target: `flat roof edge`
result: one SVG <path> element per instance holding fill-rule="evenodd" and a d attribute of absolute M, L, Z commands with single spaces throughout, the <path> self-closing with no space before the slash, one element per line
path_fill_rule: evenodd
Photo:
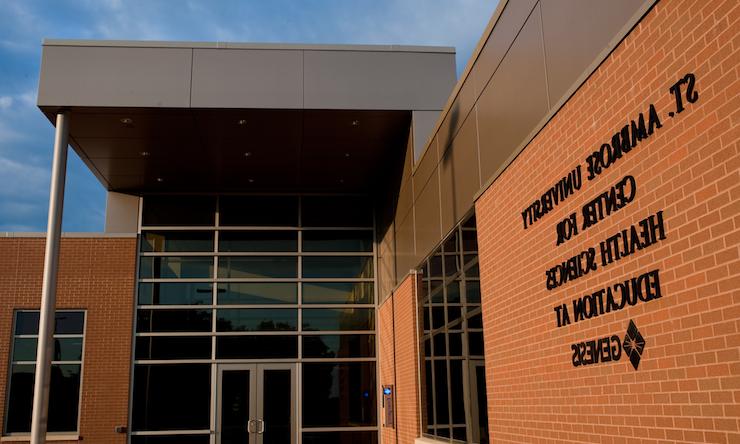
<path fill-rule="evenodd" d="M 364 44 L 360 45 L 342 44 L 297 44 L 287 43 L 217 42 L 173 41 L 97 40 L 53 39 L 45 38 L 42 42 L 42 46 L 69 46 L 92 47 L 126 47 L 151 48 L 238 49 L 276 50 L 310 50 L 335 51 L 399 52 L 439 53 L 456 54 L 456 48 L 447 46 L 395 45 L 370 45 Z"/>
<path fill-rule="evenodd" d="M 138 233 L 116 233 L 94 232 L 66 232 L 62 234 L 62 238 L 136 238 Z M 0 239 L 5 238 L 46 238 L 47 234 L 46 232 L 0 232 Z"/>

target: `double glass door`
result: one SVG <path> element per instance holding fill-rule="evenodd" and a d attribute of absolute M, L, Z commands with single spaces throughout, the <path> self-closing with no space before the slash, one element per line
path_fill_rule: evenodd
<path fill-rule="evenodd" d="M 273 364 L 227 364 L 219 366 L 218 377 L 217 407 L 218 407 L 216 439 L 217 444 L 296 444 L 296 431 L 295 364 Z"/>

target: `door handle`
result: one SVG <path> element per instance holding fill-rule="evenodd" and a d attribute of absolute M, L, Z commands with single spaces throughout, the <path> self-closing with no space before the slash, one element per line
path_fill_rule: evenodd
<path fill-rule="evenodd" d="M 264 434 L 266 427 L 265 423 L 266 424 L 264 420 L 256 420 L 259 421 L 260 427 L 257 432 L 257 434 Z"/>
<path fill-rule="evenodd" d="M 258 420 L 249 420 L 247 424 L 247 432 L 251 434 L 253 433 L 257 433 L 257 431 L 256 424 Z"/>

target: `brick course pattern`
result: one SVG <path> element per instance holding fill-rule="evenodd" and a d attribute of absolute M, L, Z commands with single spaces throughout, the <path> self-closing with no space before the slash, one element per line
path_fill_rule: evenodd
<path fill-rule="evenodd" d="M 418 366 L 417 315 L 415 299 L 415 275 L 409 275 L 384 302 L 380 308 L 380 351 L 379 355 L 381 370 L 381 385 L 393 384 L 395 393 L 396 424 L 395 428 L 382 427 L 381 431 L 384 443 L 413 444 L 415 439 L 419 434 Z"/>
<path fill-rule="evenodd" d="M 476 203 L 481 270 L 490 434 L 494 443 L 554 442 L 643 443 L 676 442 L 739 443 L 740 439 L 740 125 L 740 3 L 735 0 L 663 0 L 650 11 Z M 653 102 L 664 126 L 591 181 L 583 169 L 583 187 L 525 231 L 520 213 L 577 165 L 587 166 L 585 159 L 640 113 L 646 113 Z M 609 265 L 599 269 L 553 290 L 546 289 L 546 270 L 602 241 L 661 209 L 664 217 L 666 239 Z M 575 323 L 571 301 L 617 282 L 658 268 L 662 297 Z M 555 225 L 575 211 L 580 219 L 582 206 L 627 175 L 633 175 L 638 188 L 634 201 L 557 247 Z M 647 343 L 636 371 L 623 350 L 621 360 L 574 367 L 571 344 L 616 335 L 623 338 L 632 319 Z M 699 98 L 680 114 L 668 115 L 677 105 L 668 88 L 687 73 L 695 73 Z M 554 306 L 568 304 L 572 323 L 557 328 Z"/>
<path fill-rule="evenodd" d="M 59 275 L 57 289 L 57 309 L 86 309 L 86 326 L 81 391 L 79 442 L 113 444 L 126 442 L 126 435 L 114 433 L 114 426 L 127 425 L 131 351 L 132 323 L 136 251 L 136 240 L 132 238 L 63 238 L 61 242 Z M 9 357 L 12 333 L 13 315 L 15 309 L 39 309 L 40 302 L 45 240 L 41 238 L 1 238 L 0 243 L 0 298 L 2 305 L 0 312 L 0 360 L 6 367 L 0 382 L 0 396 L 4 401 L 0 409 L 0 421 L 4 420 Z"/>

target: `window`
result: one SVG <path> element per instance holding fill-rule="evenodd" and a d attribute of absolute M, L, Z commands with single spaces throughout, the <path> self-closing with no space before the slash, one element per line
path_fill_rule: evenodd
<path fill-rule="evenodd" d="M 131 444 L 198 444 L 210 442 L 212 425 L 220 418 L 210 402 L 225 390 L 223 384 L 210 378 L 223 367 L 263 360 L 295 363 L 296 375 L 303 374 L 304 385 L 295 380 L 297 408 L 295 426 L 305 442 L 369 444 L 378 440 L 376 369 L 377 363 L 375 241 L 372 203 L 367 197 L 260 195 L 192 196 L 195 205 L 191 215 L 190 196 L 144 196 L 143 201 L 134 348 Z"/>
<path fill-rule="evenodd" d="M 48 432 L 75 433 L 78 429 L 79 402 L 84 336 L 85 313 L 81 311 L 56 311 L 51 377 Z M 35 365 L 39 323 L 39 311 L 20 310 L 15 312 L 14 321 L 10 376 L 5 423 L 5 434 L 30 434 L 32 406 L 34 390 Z"/>
<path fill-rule="evenodd" d="M 422 406 L 425 435 L 444 442 L 488 443 L 485 380 L 484 350 L 475 216 L 471 216 L 448 236 L 437 250 L 421 264 L 419 292 L 421 357 L 420 368 L 423 383 L 422 396 Z"/>

